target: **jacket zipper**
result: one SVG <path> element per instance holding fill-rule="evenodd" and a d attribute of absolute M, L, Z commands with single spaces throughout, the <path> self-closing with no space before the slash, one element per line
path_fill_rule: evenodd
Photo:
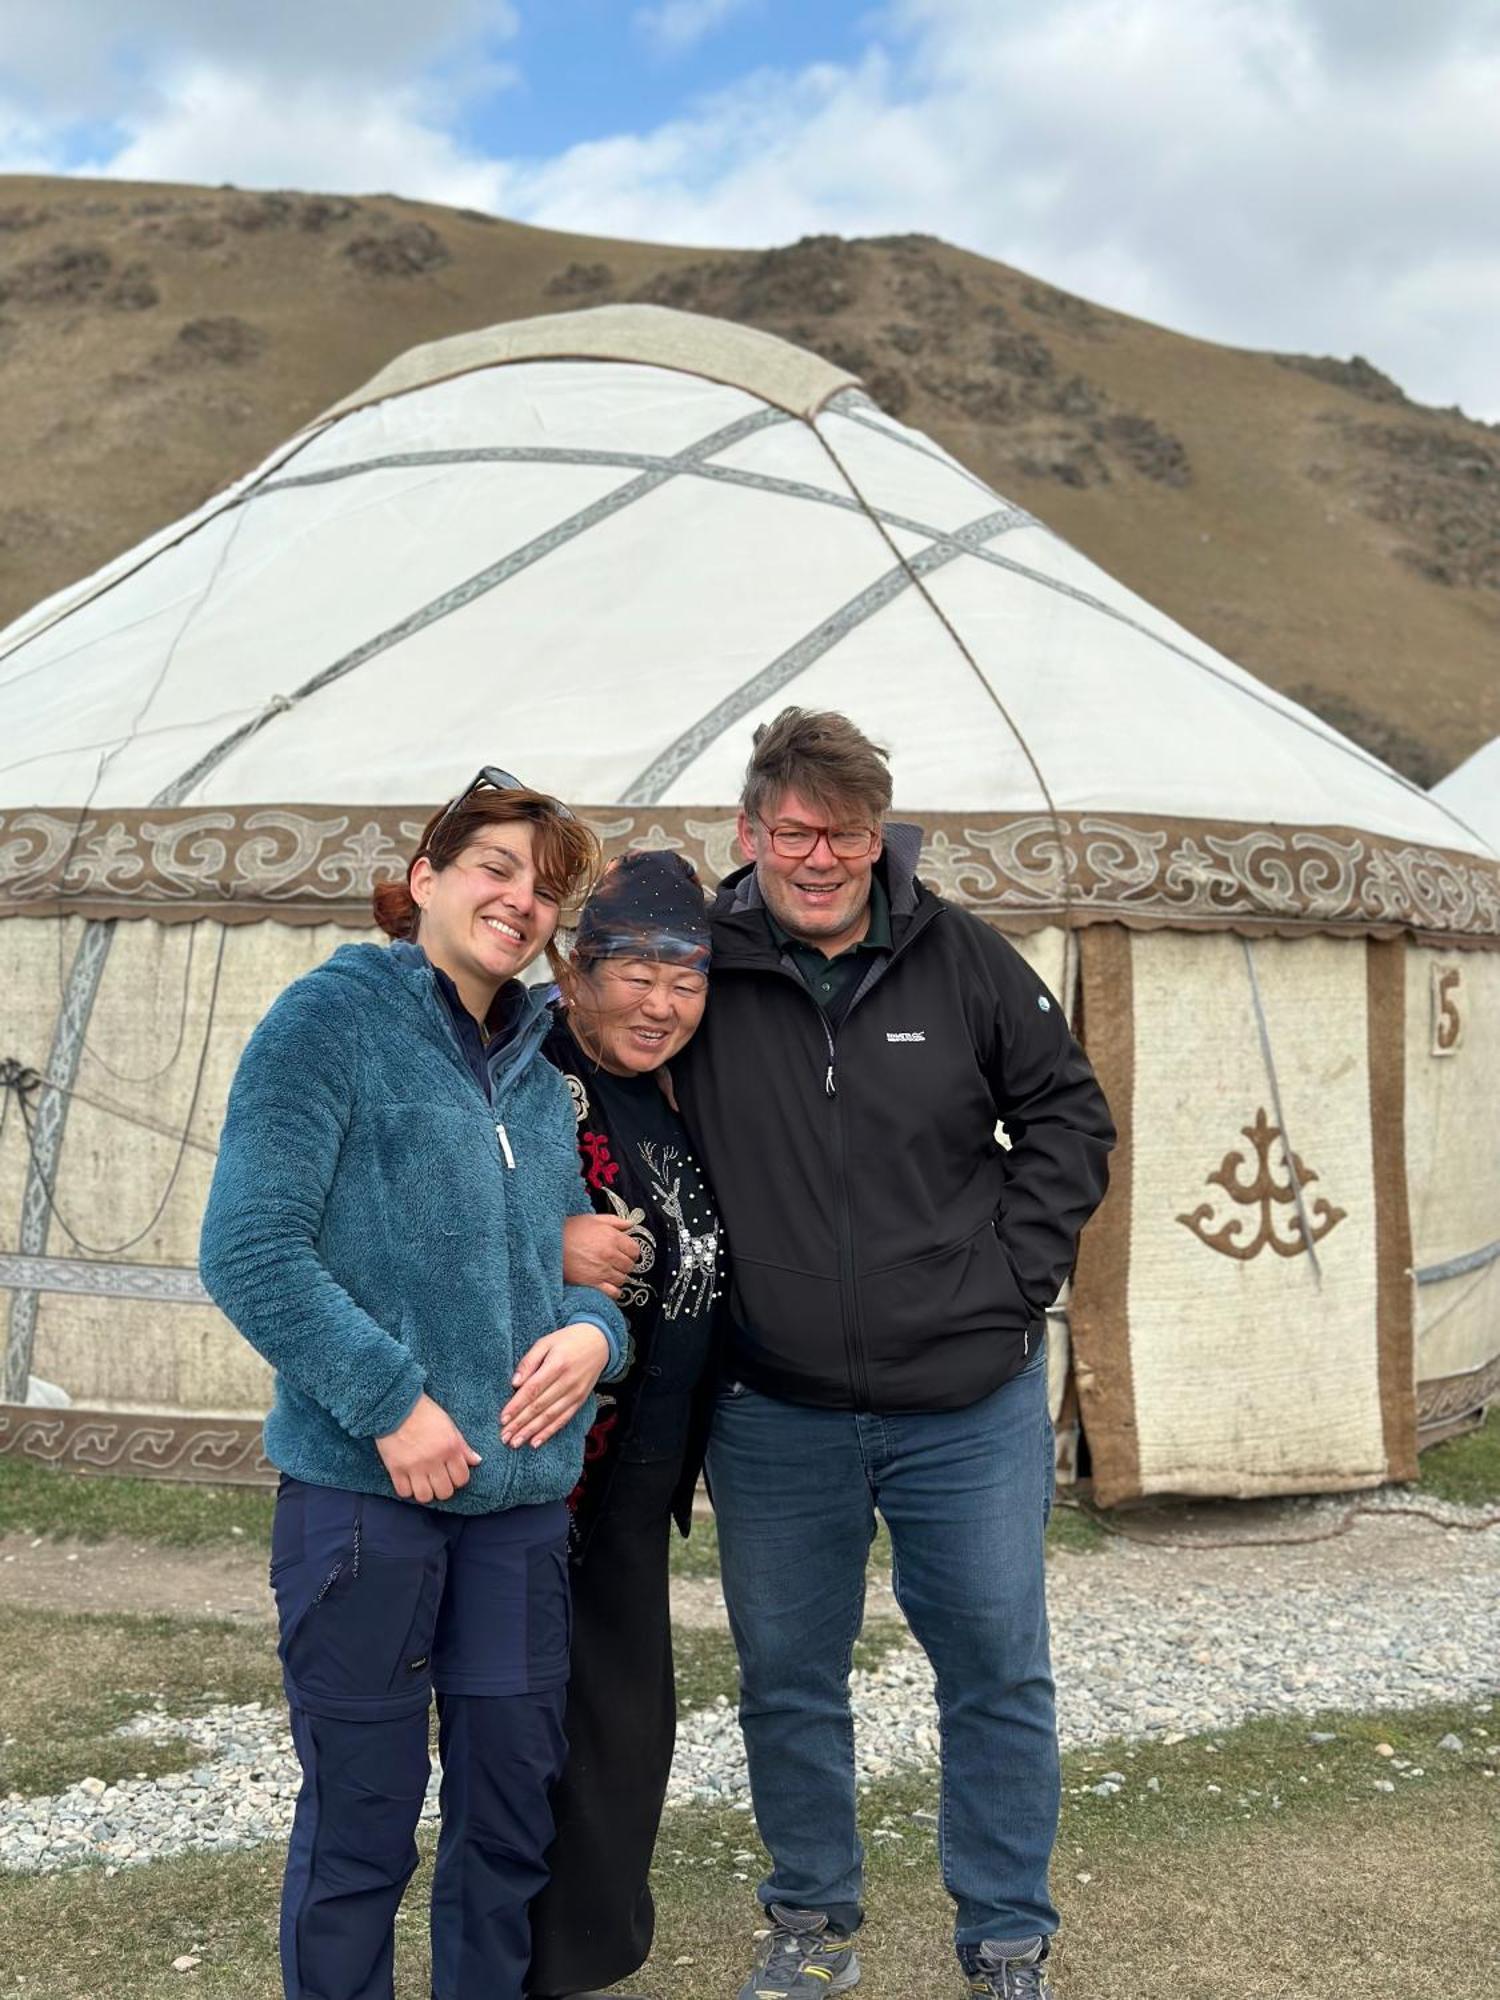
<path fill-rule="evenodd" d="M 513 1171 L 517 1166 L 504 1123 L 496 1121 L 495 1130 L 499 1143 L 500 1150 L 507 1168 Z"/>
<path fill-rule="evenodd" d="M 360 1570 L 362 1531 L 363 1497 L 359 1497 L 356 1502 L 353 1526 L 351 1579 L 358 1579 Z M 344 1559 L 340 1558 L 328 1574 L 313 1600 L 314 1606 L 321 1603 L 336 1582 L 345 1567 Z"/>
<path fill-rule="evenodd" d="M 847 1154 L 842 1109 L 832 1085 L 833 1067 L 831 1062 L 828 1073 L 834 1123 L 841 1220 L 840 1238 L 841 1292 L 844 1304 L 844 1328 L 846 1348 L 853 1367 L 855 1392 L 863 1409 L 870 1409 L 872 1404 L 855 1272 L 852 1212 L 848 1189 Z"/>
<path fill-rule="evenodd" d="M 822 1007 L 817 1007 L 828 1047 L 829 1061 L 825 1076 L 825 1092 L 833 1100 L 841 1213 L 840 1256 L 842 1277 L 841 1290 L 845 1305 L 845 1342 L 856 1379 L 855 1392 L 866 1410 L 873 1407 L 854 1259 L 854 1230 L 847 1169 L 847 1152 L 841 1107 L 837 1099 L 836 1076 L 836 1037 Z M 867 985 L 861 982 L 840 1023 L 841 1030 L 856 1007 L 876 988 L 908 940 L 903 939 L 901 947 L 895 948 Z"/>
<path fill-rule="evenodd" d="M 792 981 L 815 1008 L 824 1033 L 828 1056 L 824 1079 L 824 1095 L 832 1102 L 841 1218 L 839 1249 L 843 1337 L 854 1393 L 866 1410 L 872 1405 L 857 1294 L 853 1249 L 853 1222 L 848 1190 L 845 1138 L 836 1082 L 836 1042 L 834 1032 L 823 1010 L 798 974 L 783 967 L 778 957 L 775 969 L 779 975 Z M 905 950 L 914 933 L 910 933 L 894 948 L 875 979 L 853 998 L 843 1020 L 878 985 L 891 964 Z"/>

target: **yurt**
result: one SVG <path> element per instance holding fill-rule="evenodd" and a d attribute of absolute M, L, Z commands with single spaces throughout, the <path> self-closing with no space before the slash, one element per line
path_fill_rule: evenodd
<path fill-rule="evenodd" d="M 410 351 L 205 506 L 0 633 L 0 980 L 6 1120 L 0 1134 L 1 1450 L 87 1469 L 255 1478 L 265 1373 L 200 1290 L 194 1246 L 229 1080 L 253 1023 L 288 980 L 367 927 L 371 883 L 396 872 L 429 810 L 493 760 L 575 803 L 610 846 L 672 845 L 714 879 L 733 864 L 734 805 L 753 727 L 789 701 L 845 710 L 893 753 L 896 814 L 925 828 L 924 877 L 1012 937 L 1067 1005 L 1110 1097 L 1121 1135 L 1112 1188 L 1053 1316 L 1052 1382 L 1066 1471 L 1081 1457 L 1104 1503 L 1157 1493 L 1245 1495 L 1363 1487 L 1413 1476 L 1419 1439 L 1466 1420 L 1500 1387 L 1500 1167 L 1488 1138 L 1500 1118 L 1500 862 L 1464 820 L 1147 605 L 820 359 L 748 329 L 649 307 L 614 307 L 502 326 Z"/>
<path fill-rule="evenodd" d="M 1431 788 L 1433 797 L 1481 836 L 1493 850 L 1500 854 L 1500 736 L 1484 745 Z"/>

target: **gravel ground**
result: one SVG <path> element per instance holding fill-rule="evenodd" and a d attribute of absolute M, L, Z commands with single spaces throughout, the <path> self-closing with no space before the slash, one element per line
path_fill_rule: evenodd
<path fill-rule="evenodd" d="M 1277 1519 L 1293 1538 L 1277 1546 L 1238 1545 L 1206 1535 L 1175 1547 L 1136 1538 L 1132 1524 L 1099 1555 L 1060 1555 L 1048 1568 L 1060 1730 L 1065 1749 L 1115 1738 L 1171 1737 L 1228 1728 L 1259 1714 L 1404 1706 L 1492 1696 L 1500 1685 L 1500 1518 L 1422 1503 L 1427 1520 L 1404 1518 L 1396 1495 L 1327 1538 L 1349 1515 L 1345 1502 L 1285 1502 Z M 149 1740 L 185 1739 L 201 1749 L 205 1760 L 189 1771 L 109 1785 L 87 1778 L 55 1796 L 0 1800 L 0 1869 L 52 1870 L 95 1860 L 114 1868 L 192 1849 L 218 1850 L 285 1836 L 299 1779 L 282 1715 L 254 1705 L 213 1707 L 190 1719 L 150 1712 L 125 1725 L 123 1733 Z M 937 1761 L 931 1675 L 921 1654 L 908 1646 L 852 1677 L 859 1769 L 864 1780 Z M 721 1702 L 683 1717 L 668 1804 L 744 1799 L 745 1767 L 733 1708 Z M 693 1592 L 700 1617 L 715 1597 L 711 1583 Z M 425 1810 L 436 1812 L 435 1781 Z"/>

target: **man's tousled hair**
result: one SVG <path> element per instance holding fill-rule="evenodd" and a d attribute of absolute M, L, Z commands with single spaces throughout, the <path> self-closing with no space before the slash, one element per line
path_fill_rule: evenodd
<path fill-rule="evenodd" d="M 846 715 L 832 711 L 810 711 L 791 705 L 755 731 L 740 803 L 748 817 L 762 817 L 790 790 L 833 819 L 845 818 L 853 811 L 862 819 L 878 822 L 889 809 L 893 791 L 887 751 L 869 740 Z"/>

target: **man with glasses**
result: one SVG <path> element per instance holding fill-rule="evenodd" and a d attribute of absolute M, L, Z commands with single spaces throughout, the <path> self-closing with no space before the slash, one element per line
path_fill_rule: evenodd
<path fill-rule="evenodd" d="M 716 1410 L 707 1470 L 718 1521 L 724 1590 L 741 1664 L 741 1713 L 757 1820 L 773 1863 L 759 1893 L 770 1924 L 739 1999 L 809 2000 L 856 1984 L 862 1867 L 848 1682 L 877 1510 L 891 1529 L 896 1596 L 938 1675 L 943 1794 L 939 1844 L 968 1992 L 1019 2000 L 1050 1993 L 1045 1963 L 1058 1919 L 1046 1883 L 1059 1806 L 1059 1767 L 1043 1580 L 1043 1538 L 1054 1473 L 1045 1361 L 1045 1312 L 1071 1269 L 1078 1234 L 1104 1192 L 1113 1130 L 1104 1099 L 1055 999 L 1005 939 L 916 880 L 920 830 L 883 822 L 892 793 L 885 756 L 844 716 L 789 708 L 755 736 L 738 827 L 749 866 L 725 880 L 715 908 L 711 1004 L 678 1078 L 682 1106 L 717 1193 L 732 1255 L 727 1377 Z"/>

